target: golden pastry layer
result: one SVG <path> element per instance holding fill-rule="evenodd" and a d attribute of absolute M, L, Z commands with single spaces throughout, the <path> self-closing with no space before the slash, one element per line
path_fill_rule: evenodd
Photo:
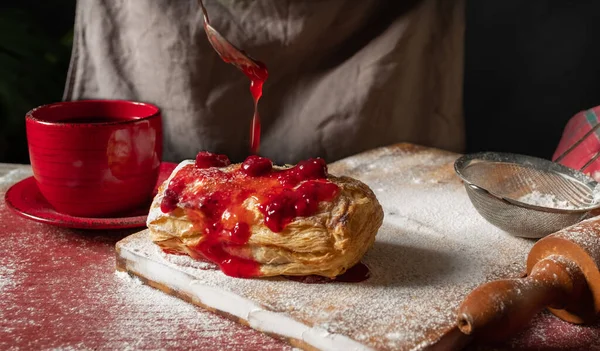
<path fill-rule="evenodd" d="M 295 217 L 278 232 L 274 232 L 265 223 L 265 211 L 260 209 L 261 199 L 251 194 L 239 205 L 244 208 L 245 220 L 249 225 L 249 237 L 242 245 L 223 245 L 223 250 L 232 257 L 257 262 L 258 276 L 293 275 L 317 275 L 334 278 L 359 262 L 362 257 L 372 245 L 383 218 L 383 211 L 373 192 L 367 185 L 355 179 L 347 177 L 338 177 L 327 174 L 324 182 L 336 184 L 339 189 L 331 200 L 319 202 L 314 214 L 304 217 Z M 168 211 L 161 210 L 170 182 L 181 170 L 194 165 L 194 161 L 184 161 L 174 171 L 169 178 L 160 187 L 151 207 L 147 222 L 153 241 L 167 252 L 185 254 L 200 260 L 204 256 L 196 249 L 205 239 L 208 232 L 199 210 L 187 201 L 177 202 L 173 209 Z M 203 194 L 203 187 L 208 187 L 209 180 L 188 179 L 185 186 L 188 193 Z M 242 164 L 234 164 L 219 168 L 220 173 L 239 172 Z M 289 169 L 289 167 L 274 167 L 273 172 Z M 294 188 L 301 187 L 304 182 L 300 181 Z M 229 220 L 229 215 L 223 214 L 224 221 Z"/>

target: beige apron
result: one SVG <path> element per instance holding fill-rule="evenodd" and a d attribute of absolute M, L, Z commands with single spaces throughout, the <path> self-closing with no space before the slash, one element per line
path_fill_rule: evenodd
<path fill-rule="evenodd" d="M 464 1 L 440 0 L 415 1 L 415 6 L 406 6 L 407 1 L 341 0 L 205 0 L 212 25 L 232 42 L 266 64 L 270 72 L 259 107 L 263 128 L 260 154 L 271 158 L 279 163 L 319 156 L 332 161 L 375 147 L 405 141 L 457 151 L 464 148 L 464 126 L 462 112 Z M 195 0 L 79 0 L 77 6 L 73 55 L 64 100 L 92 98 L 128 99 L 154 103 L 163 110 L 165 138 L 165 160 L 177 161 L 193 157 L 200 150 L 225 153 L 237 162 L 248 154 L 250 130 L 253 108 L 248 79 L 231 65 L 222 62 L 210 46 L 203 30 L 201 12 Z"/>

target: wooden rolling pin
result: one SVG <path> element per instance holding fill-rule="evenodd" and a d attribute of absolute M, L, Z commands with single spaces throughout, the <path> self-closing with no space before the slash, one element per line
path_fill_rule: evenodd
<path fill-rule="evenodd" d="M 541 239 L 532 248 L 527 259 L 527 276 L 522 278 L 499 280 L 481 285 L 470 293 L 459 307 L 457 313 L 458 328 L 464 333 L 485 340 L 496 341 L 503 340 L 519 331 L 541 310 L 546 307 L 555 315 L 566 321 L 579 324 L 594 322 L 600 314 L 600 217 L 594 217 Z"/>

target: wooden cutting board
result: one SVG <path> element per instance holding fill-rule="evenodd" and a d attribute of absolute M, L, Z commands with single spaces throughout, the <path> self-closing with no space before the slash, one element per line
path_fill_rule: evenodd
<path fill-rule="evenodd" d="M 330 165 L 330 173 L 355 177 L 365 182 L 373 189 L 385 211 L 385 218 L 374 245 L 362 259 L 370 270 L 370 278 L 360 283 L 333 283 L 311 284 L 281 277 L 262 279 L 238 279 L 225 276 L 211 264 L 191 260 L 187 257 L 163 254 L 150 240 L 146 230 L 117 242 L 117 269 L 126 271 L 150 285 L 256 329 L 283 339 L 300 348 L 324 350 L 408 350 L 457 348 L 469 342 L 455 327 L 455 310 L 466 295 L 479 284 L 499 278 L 519 276 L 523 273 L 525 260 L 534 241 L 513 237 L 488 223 L 473 208 L 461 183 L 455 175 L 453 167 L 457 154 L 406 144 L 399 144 L 356 155 Z"/>

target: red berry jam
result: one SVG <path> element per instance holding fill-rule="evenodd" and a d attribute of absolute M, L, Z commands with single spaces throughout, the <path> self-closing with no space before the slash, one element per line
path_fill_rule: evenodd
<path fill-rule="evenodd" d="M 198 168 L 225 167 L 231 164 L 230 160 L 226 155 L 210 153 L 211 152 L 202 151 L 197 154 L 195 162 L 195 166 Z"/>
<path fill-rule="evenodd" d="M 265 218 L 265 225 L 274 232 L 280 232 L 294 219 L 298 217 L 308 217 L 317 212 L 319 203 L 333 198 L 338 193 L 338 188 L 336 184 L 329 182 L 310 180 L 303 183 L 295 189 L 288 186 L 266 194 L 266 201 L 262 202 L 259 207 Z"/>
<path fill-rule="evenodd" d="M 250 176 L 258 176 L 263 175 L 269 173 L 272 169 L 272 162 L 268 158 L 252 155 L 247 158 L 242 164 L 242 171 L 246 174 Z"/>
<path fill-rule="evenodd" d="M 273 170 L 271 160 L 256 156 L 251 156 L 240 166 L 223 168 L 223 161 L 212 167 L 198 167 L 197 164 L 185 166 L 171 179 L 161 204 L 161 210 L 166 213 L 173 211 L 177 206 L 181 207 L 197 229 L 204 233 L 202 241 L 192 249 L 200 253 L 209 260 L 219 265 L 224 274 L 236 277 L 255 277 L 260 275 L 259 266 L 245 247 L 251 235 L 251 227 L 262 220 L 271 231 L 278 233 L 283 231 L 288 224 L 298 217 L 307 217 L 316 214 L 320 203 L 333 200 L 339 193 L 339 187 L 327 179 L 327 170 L 325 162 L 319 158 L 302 162 L 294 167 L 282 170 Z M 252 197 L 257 203 L 258 209 L 264 218 L 256 218 L 255 213 L 245 208 L 244 203 Z M 211 156 L 204 152 L 201 157 L 201 165 L 211 164 Z"/>
<path fill-rule="evenodd" d="M 172 188 L 168 188 L 165 192 L 164 196 L 161 202 L 161 210 L 163 213 L 167 213 L 171 212 L 177 208 L 177 206 L 179 199 L 179 195 L 178 191 L 174 190 L 175 186 Z"/>
<path fill-rule="evenodd" d="M 309 159 L 298 163 L 297 167 L 299 176 L 306 179 L 316 179 L 325 178 L 327 174 L 327 166 L 324 160 L 320 158 L 313 159 Z"/>

